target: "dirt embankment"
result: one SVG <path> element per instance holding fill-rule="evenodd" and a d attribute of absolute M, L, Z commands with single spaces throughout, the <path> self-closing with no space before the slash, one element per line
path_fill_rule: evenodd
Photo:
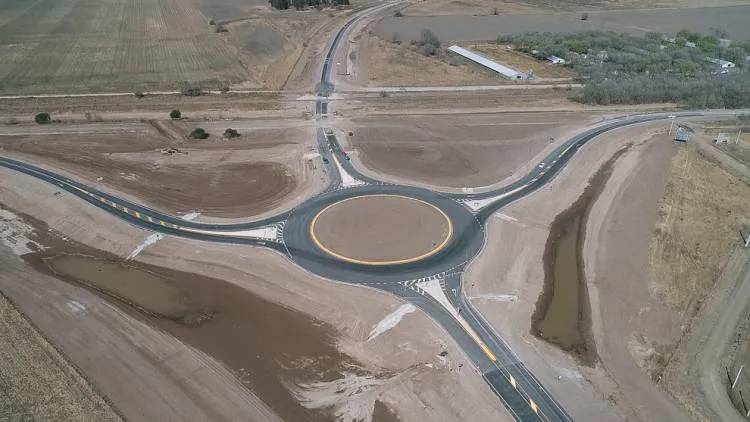
<path fill-rule="evenodd" d="M 628 145 L 609 159 L 590 179 L 583 193 L 569 208 L 558 215 L 552 223 L 544 254 L 544 288 L 538 299 L 532 318 L 532 334 L 552 343 L 573 354 L 582 365 L 592 366 L 598 360 L 592 331 L 591 310 L 584 268 L 583 252 L 588 214 L 612 173 L 612 167 L 619 157 L 629 149 Z"/>
<path fill-rule="evenodd" d="M 354 359 L 340 352 L 336 346 L 336 331 L 331 327 L 304 314 L 260 298 L 237 285 L 220 280 L 138 262 L 124 261 L 119 257 L 65 238 L 42 222 L 23 215 L 24 220 L 35 228 L 29 236 L 28 248 L 36 250 L 21 257 L 36 270 L 84 287 L 101 295 L 120 308 L 210 355 L 228 366 L 242 383 L 256 394 L 285 420 L 325 421 L 335 416 L 331 407 L 306 407 L 296 390 L 346 377 L 378 379 L 392 374 L 372 372 Z"/>

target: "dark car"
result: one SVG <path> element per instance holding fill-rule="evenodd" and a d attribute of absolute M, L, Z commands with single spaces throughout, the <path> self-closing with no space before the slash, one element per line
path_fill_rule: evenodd
<path fill-rule="evenodd" d="M 322 160 L 324 164 L 328 164 L 329 162 L 329 160 L 325 157 L 323 157 Z"/>

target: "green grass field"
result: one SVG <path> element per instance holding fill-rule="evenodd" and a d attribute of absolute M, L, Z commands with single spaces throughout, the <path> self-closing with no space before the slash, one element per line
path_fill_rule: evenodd
<path fill-rule="evenodd" d="M 239 61 L 233 48 L 222 39 L 225 35 L 213 33 L 206 17 L 187 0 L 0 0 L 0 94 L 13 94 L 89 92 L 128 92 L 139 90 L 175 89 L 180 81 L 199 83 L 207 87 L 216 87 L 251 79 Z"/>

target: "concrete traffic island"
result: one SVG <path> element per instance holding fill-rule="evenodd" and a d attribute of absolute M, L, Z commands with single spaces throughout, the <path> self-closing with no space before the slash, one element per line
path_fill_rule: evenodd
<path fill-rule="evenodd" d="M 310 225 L 310 235 L 315 245 L 329 255 L 341 260 L 362 265 L 393 265 L 414 262 L 427 258 L 441 251 L 449 242 L 453 235 L 453 223 L 446 213 L 439 208 L 425 201 L 400 195 L 386 194 L 376 194 L 355 197 L 332 203 L 316 214 Z"/>

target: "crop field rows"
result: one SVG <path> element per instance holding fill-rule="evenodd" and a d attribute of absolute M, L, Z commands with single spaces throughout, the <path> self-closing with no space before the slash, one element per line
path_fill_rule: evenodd
<path fill-rule="evenodd" d="M 175 88 L 178 81 L 184 81 L 223 84 L 245 81 L 249 76 L 237 59 L 233 50 L 220 34 L 213 33 L 207 18 L 187 2 L 176 0 L 37 0 L 31 2 L 12 0 L 0 3 L 0 81 L 0 92 L 7 94 L 103 91 L 125 91 Z"/>

